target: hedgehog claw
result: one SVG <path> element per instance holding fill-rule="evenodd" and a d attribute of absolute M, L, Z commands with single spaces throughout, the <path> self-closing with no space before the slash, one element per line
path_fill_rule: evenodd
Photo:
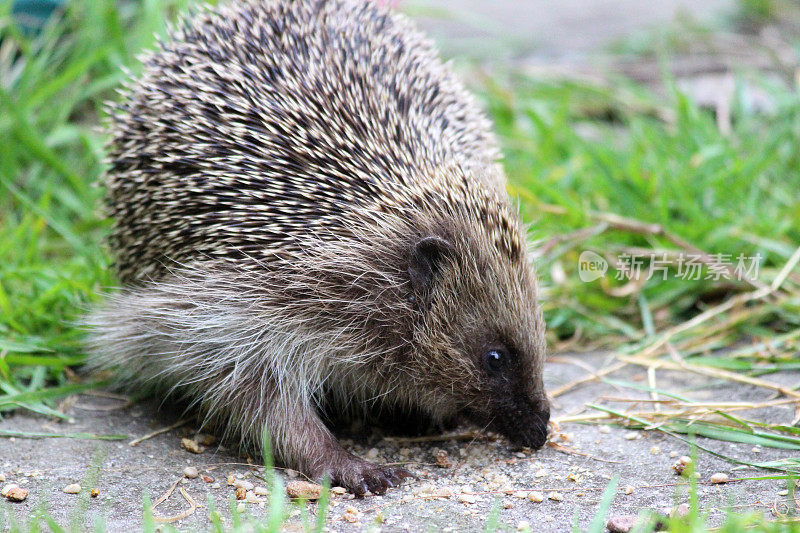
<path fill-rule="evenodd" d="M 416 477 L 406 469 L 379 465 L 358 459 L 356 464 L 351 464 L 346 467 L 337 475 L 332 476 L 332 483 L 343 486 L 352 492 L 355 496 L 360 498 L 364 496 L 366 492 L 376 495 L 384 494 L 389 489 L 400 485 L 405 478 Z"/>

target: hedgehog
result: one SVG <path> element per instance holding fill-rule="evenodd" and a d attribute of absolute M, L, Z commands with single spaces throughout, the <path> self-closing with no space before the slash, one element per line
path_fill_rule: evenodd
<path fill-rule="evenodd" d="M 224 438 L 250 451 L 267 444 L 276 461 L 313 479 L 326 479 L 359 495 L 382 493 L 413 475 L 404 468 L 373 463 L 348 452 L 332 433 L 326 413 L 406 412 L 437 422 L 457 417 L 505 435 L 513 444 L 539 449 L 546 440 L 550 408 L 541 376 L 546 340 L 536 277 L 518 210 L 507 195 L 498 145 L 488 118 L 432 45 L 407 18 L 385 7 L 361 0 L 240 0 L 220 6 L 198 8 L 175 24 L 143 59 L 142 74 L 130 78 L 110 113 L 105 205 L 113 223 L 108 242 L 120 283 L 88 317 L 90 367 L 113 370 L 121 385 L 183 402 Z"/>

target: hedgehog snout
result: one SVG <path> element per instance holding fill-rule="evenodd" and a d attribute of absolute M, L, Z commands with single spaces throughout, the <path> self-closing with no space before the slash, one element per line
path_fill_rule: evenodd
<path fill-rule="evenodd" d="M 550 415 L 550 406 L 546 399 L 535 401 L 526 399 L 516 403 L 512 408 L 496 413 L 492 425 L 495 429 L 505 436 L 514 444 L 537 449 L 542 447 L 547 439 Z"/>

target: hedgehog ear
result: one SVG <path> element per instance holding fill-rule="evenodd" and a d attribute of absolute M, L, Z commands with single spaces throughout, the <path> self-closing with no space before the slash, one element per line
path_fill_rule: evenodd
<path fill-rule="evenodd" d="M 432 285 L 440 269 L 441 262 L 452 254 L 453 248 L 451 243 L 441 238 L 433 236 L 429 236 L 421 239 L 412 248 L 408 271 L 413 289 L 416 293 L 426 292 Z"/>

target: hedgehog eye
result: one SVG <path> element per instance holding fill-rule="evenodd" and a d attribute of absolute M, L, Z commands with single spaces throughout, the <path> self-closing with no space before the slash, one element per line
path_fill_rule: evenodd
<path fill-rule="evenodd" d="M 502 350 L 494 349 L 487 352 L 484 356 L 484 364 L 489 373 L 496 374 L 502 371 L 507 365 L 509 361 L 508 353 Z"/>

